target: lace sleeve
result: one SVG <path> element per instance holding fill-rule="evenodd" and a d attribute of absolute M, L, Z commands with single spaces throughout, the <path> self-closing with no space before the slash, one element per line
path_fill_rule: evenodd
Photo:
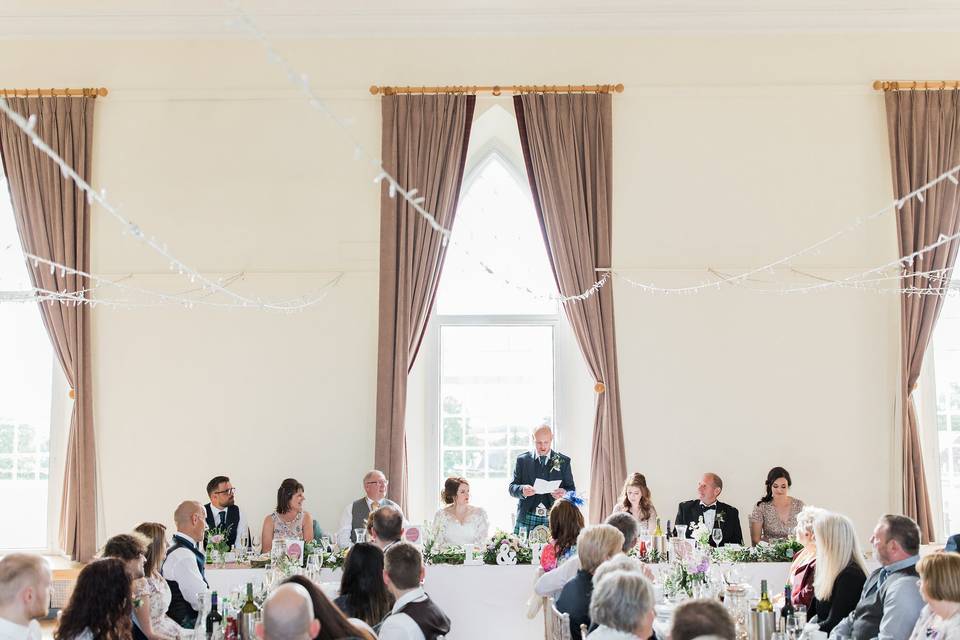
<path fill-rule="evenodd" d="M 486 543 L 489 533 L 489 523 L 486 511 L 482 508 L 478 508 L 474 526 L 474 543 L 476 546 L 481 547 Z"/>
<path fill-rule="evenodd" d="M 446 515 L 444 510 L 441 509 L 436 512 L 433 522 L 432 527 L 434 538 L 433 548 L 437 550 L 443 549 L 447 545 L 446 528 Z"/>

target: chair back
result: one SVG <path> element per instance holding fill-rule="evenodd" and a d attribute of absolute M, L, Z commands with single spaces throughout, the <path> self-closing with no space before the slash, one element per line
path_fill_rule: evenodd
<path fill-rule="evenodd" d="M 552 597 L 548 599 L 548 606 L 544 608 L 547 640 L 571 640 L 571 630 L 569 614 L 558 612 L 555 601 Z"/>
<path fill-rule="evenodd" d="M 581 638 L 585 640 L 588 636 L 588 627 L 587 625 L 582 623 L 580 626 L 581 636 Z"/>

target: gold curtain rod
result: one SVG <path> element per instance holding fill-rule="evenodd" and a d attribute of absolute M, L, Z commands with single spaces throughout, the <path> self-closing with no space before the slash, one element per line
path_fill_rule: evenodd
<path fill-rule="evenodd" d="M 477 86 L 473 85 L 451 86 L 370 86 L 371 95 L 418 94 L 465 94 L 492 93 L 495 97 L 504 92 L 517 93 L 622 93 L 625 85 L 621 84 L 589 85 L 509 85 Z"/>
<path fill-rule="evenodd" d="M 53 88 L 49 89 L 35 88 L 13 89 L 0 89 L 3 97 L 99 97 L 104 97 L 108 95 L 108 89 L 101 87 L 99 88 L 71 88 L 59 89 Z"/>
<path fill-rule="evenodd" d="M 937 81 L 882 81 L 878 80 L 873 83 L 874 90 L 890 91 L 911 90 L 939 90 L 950 89 L 954 90 L 960 88 L 960 81 L 949 81 L 945 80 Z"/>

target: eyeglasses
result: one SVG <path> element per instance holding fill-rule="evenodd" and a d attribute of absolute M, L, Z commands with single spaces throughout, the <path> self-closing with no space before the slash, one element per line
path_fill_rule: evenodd
<path fill-rule="evenodd" d="M 364 484 L 369 485 L 373 485 L 386 486 L 388 485 L 388 481 L 383 480 L 385 481 L 368 481 Z"/>
<path fill-rule="evenodd" d="M 215 491 L 214 494 L 228 494 L 233 495 L 236 491 L 236 487 L 232 487 L 230 488 L 218 491 Z"/>

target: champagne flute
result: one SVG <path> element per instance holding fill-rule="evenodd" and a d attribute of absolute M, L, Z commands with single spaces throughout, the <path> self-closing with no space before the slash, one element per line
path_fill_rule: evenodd
<path fill-rule="evenodd" d="M 717 547 L 719 547 L 723 538 L 723 532 L 719 527 L 715 527 L 712 531 L 712 538 Z"/>
<path fill-rule="evenodd" d="M 527 527 L 519 527 L 519 538 L 522 543 L 526 544 L 528 539 L 528 531 Z"/>

